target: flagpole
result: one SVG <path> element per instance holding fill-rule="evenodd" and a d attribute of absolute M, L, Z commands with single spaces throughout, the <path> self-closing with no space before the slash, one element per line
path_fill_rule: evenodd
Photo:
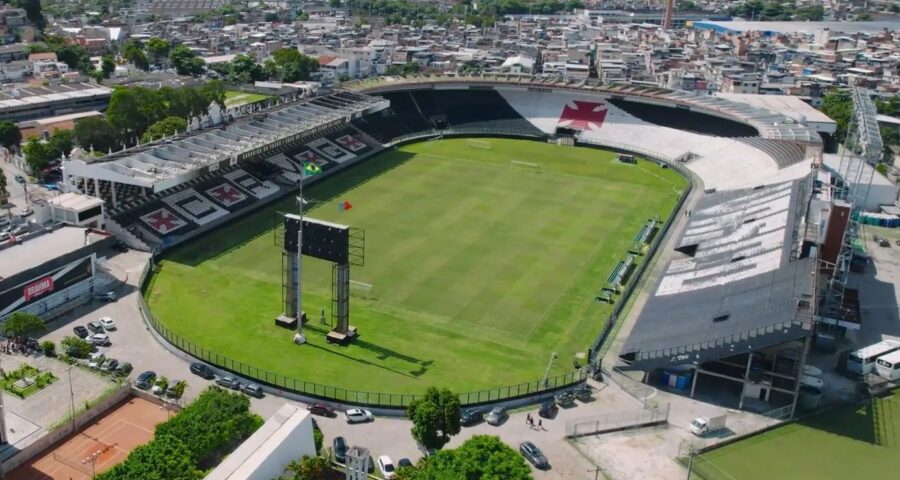
<path fill-rule="evenodd" d="M 302 272 L 302 264 L 303 218 L 304 210 L 303 187 L 305 180 L 301 172 L 299 203 L 299 208 L 300 224 L 298 229 L 297 250 L 297 273 L 298 277 L 297 284 L 297 333 L 302 336 L 302 318 L 303 314 L 302 303 L 302 281 L 303 277 Z"/>

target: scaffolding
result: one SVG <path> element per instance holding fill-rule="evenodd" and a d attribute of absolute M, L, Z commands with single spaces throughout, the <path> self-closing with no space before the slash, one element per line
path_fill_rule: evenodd
<path fill-rule="evenodd" d="M 837 173 L 839 183 L 835 184 L 834 200 L 846 203 L 850 209 L 850 217 L 844 233 L 840 251 L 835 265 L 824 265 L 832 272 L 827 282 L 820 310 L 824 316 L 841 318 L 846 310 L 848 276 L 856 247 L 862 239 L 861 224 L 861 215 L 867 199 L 876 167 L 883 157 L 883 144 L 877 122 L 877 110 L 867 89 L 854 86 L 851 90 L 853 113 L 850 119 L 844 144 L 841 148 L 840 163 Z"/>

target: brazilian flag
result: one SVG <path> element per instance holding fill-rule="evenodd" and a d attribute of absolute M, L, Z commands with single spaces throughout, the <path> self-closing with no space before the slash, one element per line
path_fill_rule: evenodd
<path fill-rule="evenodd" d="M 313 163 L 305 163 L 304 168 L 305 172 L 310 175 L 314 175 L 322 172 L 321 167 Z"/>

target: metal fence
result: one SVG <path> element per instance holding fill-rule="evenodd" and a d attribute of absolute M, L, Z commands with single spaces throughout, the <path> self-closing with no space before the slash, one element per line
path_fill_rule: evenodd
<path fill-rule="evenodd" d="M 644 279 L 645 274 L 666 238 L 680 211 L 689 197 L 694 187 L 692 175 L 680 165 L 661 155 L 645 150 L 644 154 L 648 159 L 665 163 L 669 167 L 681 174 L 688 182 L 687 186 L 680 196 L 677 203 L 669 217 L 655 237 L 647 252 L 635 271 L 628 280 L 609 317 L 603 328 L 597 336 L 590 348 L 591 359 L 592 363 L 597 364 L 599 358 L 605 354 L 609 347 L 609 340 L 613 337 L 612 333 L 616 330 L 619 317 L 626 306 L 631 296 L 637 289 L 638 283 Z M 627 150 L 625 145 L 615 146 L 616 142 L 605 142 L 604 147 Z"/>
<path fill-rule="evenodd" d="M 140 309 L 145 321 L 164 339 L 174 347 L 217 368 L 228 371 L 263 384 L 297 394 L 342 403 L 381 408 L 404 408 L 422 395 L 358 391 L 296 379 L 255 367 L 203 348 L 178 335 L 155 318 L 141 293 L 139 297 Z M 465 406 L 506 401 L 521 398 L 541 395 L 581 383 L 586 379 L 587 373 L 584 368 L 563 374 L 536 381 L 459 394 L 461 404 Z"/>
<path fill-rule="evenodd" d="M 652 408 L 643 408 L 609 413 L 597 416 L 579 418 L 567 421 L 566 426 L 566 437 L 575 437 L 591 435 L 614 431 L 651 426 L 668 422 L 669 404 L 665 403 Z"/>

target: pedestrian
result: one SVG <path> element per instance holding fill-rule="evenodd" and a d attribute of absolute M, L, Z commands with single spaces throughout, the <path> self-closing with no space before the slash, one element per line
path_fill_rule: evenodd
<path fill-rule="evenodd" d="M 526 419 L 526 423 L 530 425 L 534 422 L 533 421 L 532 417 L 530 413 L 528 413 Z"/>
<path fill-rule="evenodd" d="M 542 423 L 542 419 L 539 419 L 538 422 L 538 428 L 542 430 L 543 430 Z"/>

